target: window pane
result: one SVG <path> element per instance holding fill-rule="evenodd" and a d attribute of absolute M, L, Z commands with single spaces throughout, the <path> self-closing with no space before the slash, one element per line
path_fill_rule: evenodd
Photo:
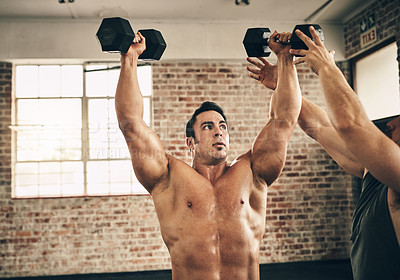
<path fill-rule="evenodd" d="M 148 194 L 148 193 L 141 184 L 137 181 L 132 168 L 130 160 L 120 160 L 116 161 L 100 161 L 88 162 L 88 172 L 87 176 L 88 180 L 88 195 L 116 195 L 133 193 L 144 194 Z"/>
<path fill-rule="evenodd" d="M 115 109 L 115 99 L 109 99 L 109 119 L 108 136 L 109 140 L 110 158 L 116 158 L 114 159 L 121 158 L 130 159 L 129 151 L 123 135 L 119 128 L 118 122 Z"/>
<path fill-rule="evenodd" d="M 23 100 L 23 99 L 17 101 L 17 124 L 20 126 L 25 125 L 29 126 L 33 126 L 35 125 L 39 126 L 41 125 L 40 121 L 39 110 L 39 104 L 37 99 L 29 100 Z"/>
<path fill-rule="evenodd" d="M 40 162 L 39 165 L 39 195 L 44 196 L 61 196 L 61 162 Z"/>
<path fill-rule="evenodd" d="M 38 163 L 17 163 L 15 167 L 15 197 L 35 197 L 39 195 L 38 182 L 39 179 L 38 174 Z"/>
<path fill-rule="evenodd" d="M 19 185 L 18 182 L 20 175 L 16 175 L 15 180 L 16 178 L 15 193 L 15 197 L 21 197 L 19 198 L 28 197 L 38 197 L 39 195 L 39 190 L 38 185 L 33 182 L 31 183 L 33 184 L 25 185 Z"/>
<path fill-rule="evenodd" d="M 19 98 L 34 97 L 38 97 L 38 66 L 17 66 L 16 69 L 16 97 Z"/>
<path fill-rule="evenodd" d="M 151 120 L 150 109 L 151 108 L 150 103 L 150 99 L 148 98 L 143 98 L 143 103 L 144 109 L 143 114 L 143 118 L 146 124 L 150 127 Z"/>
<path fill-rule="evenodd" d="M 110 164 L 110 181 L 114 183 L 130 183 L 131 181 L 131 169 L 132 169 L 130 161 L 111 161 Z"/>
<path fill-rule="evenodd" d="M 17 163 L 16 165 L 15 172 L 19 174 L 37 174 L 39 169 L 38 163 Z"/>
<path fill-rule="evenodd" d="M 88 104 L 89 116 L 89 154 L 91 159 L 104 159 L 108 157 L 109 148 L 108 143 L 108 133 L 109 111 L 109 103 L 107 99 L 98 99 L 94 100 L 89 100 Z"/>
<path fill-rule="evenodd" d="M 138 77 L 140 89 L 143 96 L 151 96 L 152 94 L 152 79 L 151 66 L 147 65 L 148 66 L 144 66 L 138 67 Z"/>
<path fill-rule="evenodd" d="M 84 192 L 83 166 L 83 162 L 61 162 L 61 169 L 62 172 L 61 177 L 61 191 L 63 196 L 71 196 L 82 195 Z"/>
<path fill-rule="evenodd" d="M 39 102 L 37 99 L 31 100 L 22 100 L 17 101 L 17 135 L 17 160 L 20 161 L 39 160 L 41 157 L 39 147 L 43 130 L 43 125 L 41 122 L 39 112 Z"/>
<path fill-rule="evenodd" d="M 86 95 L 89 97 L 114 97 L 118 81 L 119 75 L 120 70 L 118 69 L 107 70 L 108 65 L 90 65 L 85 68 L 88 70 L 94 70 L 96 69 L 101 71 L 94 71 L 86 73 Z"/>
<path fill-rule="evenodd" d="M 88 195 L 106 195 L 110 193 L 109 180 L 109 161 L 96 161 L 94 162 L 88 162 L 87 167 L 87 189 Z"/>
<path fill-rule="evenodd" d="M 111 193 L 115 195 L 118 194 L 131 193 L 135 190 L 135 193 L 148 194 L 148 193 L 144 188 L 137 180 L 135 175 L 133 171 L 132 165 L 130 160 L 123 160 L 119 161 L 110 161 L 110 175 Z"/>
<path fill-rule="evenodd" d="M 87 72 L 86 75 L 86 95 L 89 97 L 97 96 L 100 97 L 106 97 L 108 94 L 108 81 L 107 77 L 108 75 L 107 71 L 96 71 L 94 72 Z"/>
<path fill-rule="evenodd" d="M 17 130 L 17 161 L 38 161 L 41 157 L 39 149 L 41 134 L 42 129 L 27 129 L 23 130 Z"/>
<path fill-rule="evenodd" d="M 108 71 L 108 96 L 111 97 L 115 97 L 116 90 L 118 82 L 120 72 L 119 68 L 118 70 L 112 70 Z"/>
<path fill-rule="evenodd" d="M 28 160 L 40 160 L 81 159 L 81 103 L 80 99 L 54 99 L 24 100 L 18 100 L 18 121 L 22 121 L 17 125 L 28 125 L 17 130 L 17 161 Z"/>
<path fill-rule="evenodd" d="M 81 139 L 80 136 L 80 131 L 76 131 L 76 136 L 70 136 L 70 138 L 61 139 L 60 153 L 61 159 L 62 160 L 77 160 L 81 159 L 82 153 L 81 145 L 82 145 Z"/>
<path fill-rule="evenodd" d="M 60 95 L 60 66 L 56 65 L 52 65 L 48 66 L 39 66 L 39 96 L 42 97 L 59 97 Z"/>
<path fill-rule="evenodd" d="M 81 97 L 83 93 L 83 67 L 80 65 L 63 65 L 65 66 L 61 66 L 61 96 L 64 97 Z"/>
<path fill-rule="evenodd" d="M 94 100 L 89 100 L 89 144 L 90 150 L 89 154 L 91 159 L 120 158 L 129 158 L 129 152 L 123 136 L 119 129 L 115 110 L 114 99 L 96 99 Z"/>

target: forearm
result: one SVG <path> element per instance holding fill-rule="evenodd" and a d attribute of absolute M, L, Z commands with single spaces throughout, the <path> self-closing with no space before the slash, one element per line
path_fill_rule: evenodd
<path fill-rule="evenodd" d="M 272 97 L 271 102 L 270 117 L 275 120 L 284 121 L 291 123 L 297 123 L 298 117 L 300 112 L 301 104 L 301 93 L 298 81 L 296 68 L 293 64 L 293 60 L 291 56 L 278 56 L 278 81 L 276 89 Z"/>
<path fill-rule="evenodd" d="M 321 107 L 313 103 L 304 97 L 302 97 L 302 102 L 301 109 L 298 121 L 300 128 L 309 136 L 314 139 L 318 141 L 318 137 L 322 128 L 326 128 L 333 127 L 327 114 Z"/>
<path fill-rule="evenodd" d="M 117 87 L 115 98 L 115 104 L 118 120 L 120 124 L 131 121 L 135 119 L 143 119 L 143 98 L 139 87 L 137 75 L 137 59 L 125 55 L 121 57 L 121 70 L 118 82 Z"/>
<path fill-rule="evenodd" d="M 319 74 L 322 87 L 327 108 L 328 115 L 332 124 L 339 132 L 362 122 L 366 120 L 369 121 L 367 116 L 359 99 L 356 94 L 349 85 L 339 68 L 335 65 L 327 65 L 319 70 Z"/>

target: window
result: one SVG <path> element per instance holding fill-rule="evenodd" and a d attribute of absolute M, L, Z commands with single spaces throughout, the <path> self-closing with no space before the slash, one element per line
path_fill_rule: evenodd
<path fill-rule="evenodd" d="M 14 160 L 13 197 L 60 197 L 141 194 L 148 193 L 137 180 L 132 169 L 129 152 L 122 134 L 119 130 L 114 105 L 115 91 L 119 75 L 119 69 L 109 64 L 87 64 L 83 65 L 17 65 L 15 73 L 15 120 L 12 126 L 14 139 Z M 139 83 L 144 99 L 145 122 L 150 126 L 151 114 L 151 66 L 143 66 L 138 69 Z"/>
<path fill-rule="evenodd" d="M 377 50 L 375 49 L 355 61 L 355 83 L 356 91 L 366 111 L 368 116 L 371 120 L 375 120 L 400 114 L 399 78 L 398 73 L 397 48 L 396 42 L 382 46 L 378 46 Z"/>

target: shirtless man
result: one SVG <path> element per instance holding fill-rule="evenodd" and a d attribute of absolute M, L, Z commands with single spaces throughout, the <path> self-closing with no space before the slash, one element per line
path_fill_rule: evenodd
<path fill-rule="evenodd" d="M 301 97 L 296 70 L 293 64 L 293 57 L 289 52 L 289 48 L 271 40 L 270 47 L 276 54 L 280 63 L 279 72 L 281 78 L 271 99 L 270 118 L 268 122 L 256 138 L 250 150 L 236 159 L 231 165 L 226 164 L 229 147 L 228 124 L 219 108 L 213 103 L 206 103 L 201 107 L 206 110 L 193 117 L 193 134 L 186 139 L 187 146 L 193 153 L 193 167 L 166 153 L 160 139 L 143 121 L 143 109 L 142 98 L 137 79 L 137 58 L 145 50 L 145 39 L 139 32 L 128 52 L 121 55 L 121 70 L 115 98 L 116 109 L 120 127 L 127 142 L 136 176 L 152 196 L 159 222 L 162 236 L 171 256 L 173 279 L 211 280 L 218 279 L 232 280 L 236 279 L 251 280 L 259 279 L 259 246 L 265 230 L 267 187 L 277 179 L 283 168 L 286 156 L 287 144 L 298 119 L 300 111 Z M 275 33 L 272 37 L 284 41 L 288 41 L 288 35 Z M 190 134 L 190 123 L 187 128 Z"/>
<path fill-rule="evenodd" d="M 343 75 L 335 63 L 332 54 L 326 50 L 314 29 L 310 28 L 314 42 L 300 31 L 296 34 L 306 43 L 308 50 L 290 50 L 291 53 L 304 56 L 296 60 L 295 64 L 306 62 L 315 73 L 319 75 L 327 108 L 327 112 L 303 97 L 301 112 L 299 119 L 299 125 L 308 135 L 320 143 L 342 168 L 351 174 L 363 179 L 363 188 L 354 212 L 352 234 L 351 239 L 353 243 L 350 255 L 354 280 L 395 280 L 400 279 L 400 144 L 400 117 L 387 123 L 389 139 L 369 120 L 357 96 L 348 84 Z M 248 67 L 251 75 L 261 75 L 262 79 L 269 80 L 263 84 L 273 89 L 279 76 L 276 67 L 265 60 L 258 62 L 250 60 L 257 68 Z"/>

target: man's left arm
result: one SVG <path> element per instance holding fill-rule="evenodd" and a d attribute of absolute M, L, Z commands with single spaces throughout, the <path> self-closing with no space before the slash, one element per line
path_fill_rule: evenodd
<path fill-rule="evenodd" d="M 269 187 L 279 176 L 283 169 L 286 157 L 288 141 L 297 123 L 301 107 L 301 93 L 296 69 L 293 63 L 293 56 L 289 52 L 290 47 L 276 42 L 278 38 L 282 42 L 287 41 L 291 34 L 275 34 L 271 36 L 274 39 L 270 41 L 270 47 L 274 52 L 278 59 L 278 77 L 276 89 L 271 98 L 270 105 L 270 117 L 268 122 L 256 138 L 253 144 L 251 154 L 252 167 L 255 174 L 266 182 Z"/>

